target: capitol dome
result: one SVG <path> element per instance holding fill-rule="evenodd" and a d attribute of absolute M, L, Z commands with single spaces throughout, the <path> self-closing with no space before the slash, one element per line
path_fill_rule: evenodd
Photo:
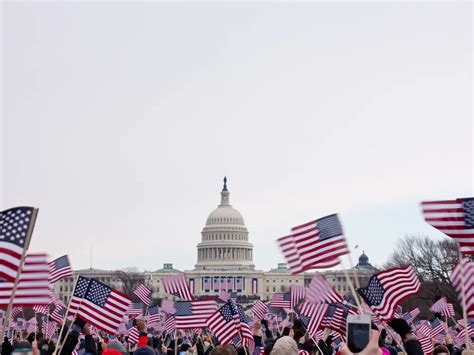
<path fill-rule="evenodd" d="M 227 179 L 224 177 L 224 186 L 221 192 L 221 201 L 217 208 L 210 213 L 207 219 L 206 224 L 201 232 L 202 240 L 197 246 L 198 252 L 198 260 L 196 265 L 196 269 L 218 270 L 241 269 L 253 269 L 253 246 L 248 240 L 248 231 L 246 227 L 242 216 L 230 203 L 229 196 L 230 194 L 227 188 Z"/>

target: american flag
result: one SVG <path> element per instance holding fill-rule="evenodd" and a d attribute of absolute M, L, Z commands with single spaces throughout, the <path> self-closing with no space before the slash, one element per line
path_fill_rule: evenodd
<path fill-rule="evenodd" d="M 14 307 L 12 310 L 10 318 L 13 319 L 18 316 L 23 312 L 23 308 L 21 307 Z"/>
<path fill-rule="evenodd" d="M 49 311 L 50 305 L 48 304 L 46 305 L 35 305 L 34 304 L 33 309 L 35 313 L 45 314 L 49 313 Z"/>
<path fill-rule="evenodd" d="M 161 321 L 161 315 L 158 306 L 153 306 L 155 307 L 150 307 L 148 310 L 148 322 L 151 323 L 157 322 Z"/>
<path fill-rule="evenodd" d="M 437 313 L 442 313 L 447 307 L 447 302 L 445 297 L 442 297 L 437 301 L 430 307 L 430 311 Z"/>
<path fill-rule="evenodd" d="M 140 284 L 134 292 L 135 296 L 136 294 L 140 300 L 146 305 L 150 305 L 151 303 L 151 291 L 148 287 L 143 284 Z"/>
<path fill-rule="evenodd" d="M 26 328 L 28 333 L 35 333 L 37 329 L 37 322 L 36 318 L 33 318 L 26 322 Z"/>
<path fill-rule="evenodd" d="M 226 303 L 218 310 L 208 319 L 207 324 L 210 330 L 219 340 L 221 344 L 225 345 L 231 343 L 234 338 L 239 334 L 240 322 L 239 313 L 235 304 L 232 300 L 230 300 Z"/>
<path fill-rule="evenodd" d="M 161 311 L 168 314 L 175 314 L 176 312 L 176 310 L 174 306 L 175 304 L 175 302 L 171 300 L 163 299 L 161 302 Z"/>
<path fill-rule="evenodd" d="M 459 299 L 461 300 L 462 288 L 462 279 L 464 279 L 465 300 L 466 306 L 467 318 L 474 318 L 474 262 L 469 262 L 468 258 L 464 258 L 453 270 L 450 276 L 451 281 L 457 293 Z M 464 278 L 461 274 L 461 269 L 465 270 L 464 271 Z"/>
<path fill-rule="evenodd" d="M 300 318 L 309 334 L 314 337 L 321 324 L 322 321 L 325 316 L 328 309 L 328 304 L 313 304 L 308 302 L 304 302 L 301 306 L 299 314 L 299 318 Z"/>
<path fill-rule="evenodd" d="M 17 207 L 6 210 L 0 212 L 0 277 L 8 282 L 14 282 L 19 268 L 24 248 L 27 241 L 28 233 L 31 235 L 35 222 L 38 209 L 31 207 Z"/>
<path fill-rule="evenodd" d="M 296 227 L 292 228 L 292 234 L 278 239 L 278 242 L 287 261 L 290 269 L 294 274 L 315 268 L 328 268 L 328 261 L 332 266 L 335 266 L 336 259 L 340 256 L 351 253 L 347 245 L 339 219 L 336 213 L 304 224 Z"/>
<path fill-rule="evenodd" d="M 263 319 L 268 312 L 268 305 L 263 302 L 259 300 L 254 304 L 253 308 L 252 306 L 252 311 L 255 317 L 260 320 Z"/>
<path fill-rule="evenodd" d="M 437 319 L 436 319 L 432 322 L 431 323 L 431 328 L 432 328 L 431 332 L 431 336 L 434 337 L 444 332 L 446 328 L 446 326 L 441 320 Z"/>
<path fill-rule="evenodd" d="M 416 333 L 420 339 L 421 336 L 422 337 L 430 337 L 431 339 L 432 329 L 431 324 L 427 321 L 422 321 L 424 322 L 420 322 L 416 327 Z"/>
<path fill-rule="evenodd" d="M 420 314 L 420 312 L 419 308 L 416 308 L 406 313 L 404 313 L 402 318 L 409 324 L 413 323 L 414 319 Z"/>
<path fill-rule="evenodd" d="M 459 198 L 454 200 L 422 202 L 422 208 L 425 221 L 448 236 L 453 238 L 459 243 L 461 252 L 467 254 L 474 255 L 474 198 Z"/>
<path fill-rule="evenodd" d="M 44 305 L 49 304 L 49 290 L 48 275 L 47 254 L 28 254 L 25 259 L 25 263 L 21 272 L 13 304 L 15 306 L 23 306 Z M 11 300 L 11 296 L 15 282 L 4 281 L 6 282 L 0 282 L 0 307 L 6 307 Z"/>
<path fill-rule="evenodd" d="M 175 317 L 173 316 L 168 316 L 166 320 L 164 325 L 165 327 L 165 329 L 168 334 L 172 334 L 176 330 L 176 326 Z"/>
<path fill-rule="evenodd" d="M 63 306 L 56 305 L 53 311 L 50 315 L 51 319 L 59 323 L 60 322 L 63 320 L 66 312 L 66 307 L 61 307 Z"/>
<path fill-rule="evenodd" d="M 420 282 L 412 266 L 409 265 L 405 267 L 389 269 L 377 273 L 370 278 L 367 287 L 358 289 L 358 292 L 373 311 L 382 320 L 388 321 L 392 319 L 394 315 L 396 306 L 403 300 L 408 297 L 417 293 L 420 288 Z"/>
<path fill-rule="evenodd" d="M 141 303 L 137 302 L 138 303 L 130 303 L 130 304 L 126 312 L 126 315 L 133 317 L 141 316 L 143 312 Z"/>
<path fill-rule="evenodd" d="M 46 337 L 47 339 L 51 339 L 56 331 L 57 327 L 57 323 L 53 321 L 50 321 L 46 326 Z"/>
<path fill-rule="evenodd" d="M 231 293 L 224 290 L 222 290 L 219 295 L 218 298 L 218 299 L 224 301 L 222 302 L 227 302 L 231 297 Z"/>
<path fill-rule="evenodd" d="M 444 313 L 441 314 L 448 317 L 454 317 L 455 315 L 454 308 L 453 304 L 449 303 L 447 303 L 447 307 Z"/>
<path fill-rule="evenodd" d="M 176 312 L 175 316 L 176 324 L 176 329 L 181 329 L 204 328 L 207 326 L 207 319 L 218 309 L 216 300 L 193 300 L 191 301 L 179 301 L 175 303 Z"/>
<path fill-rule="evenodd" d="M 139 333 L 138 329 L 134 326 L 132 326 L 128 331 L 128 343 L 131 344 L 137 344 L 139 339 Z"/>
<path fill-rule="evenodd" d="M 69 305 L 69 309 L 67 315 L 68 316 L 75 316 L 80 306 L 91 281 L 91 279 L 82 276 L 78 276 L 72 297 L 71 297 Z"/>
<path fill-rule="evenodd" d="M 329 328 L 339 333 L 345 337 L 346 331 L 346 323 L 348 314 L 357 314 L 354 310 L 341 304 L 329 304 L 325 315 L 321 323 L 321 327 Z"/>
<path fill-rule="evenodd" d="M 306 295 L 306 299 L 307 301 L 315 304 L 319 303 L 330 302 L 328 303 L 340 302 L 342 303 L 343 299 L 334 289 L 325 278 L 320 275 L 315 274 L 307 288 Z"/>
<path fill-rule="evenodd" d="M 270 303 L 270 306 L 276 308 L 291 308 L 291 294 L 289 293 L 283 293 L 277 292 L 279 293 L 275 293 L 272 295 L 272 299 Z"/>
<path fill-rule="evenodd" d="M 67 255 L 64 255 L 48 263 L 49 267 L 49 282 L 52 284 L 63 278 L 73 276 L 73 272 Z"/>
<path fill-rule="evenodd" d="M 290 308 L 293 309 L 300 303 L 300 301 L 304 299 L 306 295 L 306 290 L 304 286 L 300 285 L 292 285 L 290 289 L 291 298 L 290 303 Z"/>
<path fill-rule="evenodd" d="M 424 354 L 429 354 L 433 353 L 434 348 L 433 346 L 433 342 L 431 337 L 419 337 L 418 340 L 420 342 L 422 350 Z"/>
<path fill-rule="evenodd" d="M 90 282 L 76 313 L 78 317 L 99 329 L 109 334 L 114 334 L 119 326 L 124 315 L 125 315 L 130 304 L 130 298 L 124 294 L 113 289 L 101 282 L 95 279 L 90 279 Z"/>
<path fill-rule="evenodd" d="M 176 275 L 168 276 L 163 277 L 162 281 L 166 292 L 173 295 L 177 296 L 185 300 L 191 301 L 192 297 L 191 292 L 184 273 L 180 273 Z"/>

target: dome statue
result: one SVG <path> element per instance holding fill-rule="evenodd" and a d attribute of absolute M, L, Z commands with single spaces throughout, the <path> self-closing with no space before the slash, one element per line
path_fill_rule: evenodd
<path fill-rule="evenodd" d="M 196 265 L 196 269 L 216 270 L 231 270 L 254 269 L 253 260 L 253 246 L 248 240 L 248 231 L 246 227 L 242 215 L 230 204 L 229 193 L 227 186 L 227 178 L 224 176 L 224 185 L 221 193 L 221 200 L 219 205 L 209 215 L 205 225 L 201 233 L 202 237 L 201 242 L 197 245 L 198 253 L 198 259 Z"/>

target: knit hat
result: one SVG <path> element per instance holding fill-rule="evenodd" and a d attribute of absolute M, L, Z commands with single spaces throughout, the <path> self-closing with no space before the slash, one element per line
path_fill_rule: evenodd
<path fill-rule="evenodd" d="M 271 355 L 298 355 L 298 347 L 294 339 L 288 336 L 284 336 L 284 337 L 279 338 L 275 343 L 271 352 Z"/>
<path fill-rule="evenodd" d="M 117 352 L 114 354 L 118 355 L 117 353 L 127 354 L 127 351 L 123 345 L 117 340 L 111 340 L 113 341 L 109 341 L 103 353 L 106 355 L 107 355 L 106 352 L 107 351 L 112 351 L 113 350 Z M 110 352 L 110 355 L 113 355 L 112 352 Z"/>
<path fill-rule="evenodd" d="M 135 349 L 134 355 L 156 355 L 152 348 L 146 347 L 141 347 L 136 350 Z"/>

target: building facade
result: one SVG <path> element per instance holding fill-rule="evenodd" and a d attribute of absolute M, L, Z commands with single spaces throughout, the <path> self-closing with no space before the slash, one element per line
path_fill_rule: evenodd
<path fill-rule="evenodd" d="M 220 195 L 220 204 L 209 215 L 201 234 L 201 240 L 197 245 L 197 261 L 193 270 L 185 271 L 192 292 L 196 297 L 208 295 L 217 295 L 223 290 L 236 292 L 240 295 L 255 299 L 269 300 L 274 292 L 288 292 L 292 285 L 308 285 L 315 273 L 309 272 L 293 276 L 286 264 L 281 263 L 275 268 L 268 271 L 256 270 L 253 260 L 253 246 L 249 240 L 249 234 L 242 216 L 230 203 L 230 193 L 227 187 L 227 179 L 224 177 L 224 185 Z M 363 252 L 356 266 L 350 270 L 328 270 L 321 273 L 335 288 L 342 295 L 347 296 L 351 293 L 347 280 L 347 274 L 356 285 L 366 285 L 368 278 L 377 271 L 369 262 L 368 258 Z M 173 298 L 166 294 L 162 285 L 162 278 L 180 272 L 169 263 L 165 263 L 162 269 L 141 274 L 145 281 L 152 290 L 154 299 Z M 117 289 L 123 289 L 123 283 L 116 271 L 89 269 L 75 271 L 75 275 L 95 278 Z M 54 286 L 54 290 L 66 303 L 72 294 L 74 285 L 74 277 L 59 280 Z"/>

